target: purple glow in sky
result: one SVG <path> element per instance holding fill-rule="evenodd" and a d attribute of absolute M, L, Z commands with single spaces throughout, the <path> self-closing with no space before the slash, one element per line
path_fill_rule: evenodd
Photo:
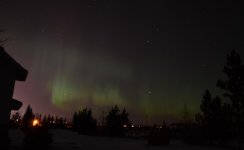
<path fill-rule="evenodd" d="M 206 89 L 217 93 L 216 80 L 224 76 L 222 70 L 227 52 L 228 54 L 233 48 L 243 56 L 243 35 L 241 19 L 241 7 L 238 2 L 230 1 L 213 2 L 201 1 L 188 2 L 174 1 L 167 2 L 144 0 L 139 2 L 106 0 L 102 1 L 97 0 L 71 1 L 27 1 L 2 0 L 0 7 L 0 14 L 1 22 L 0 26 L 5 32 L 1 34 L 1 38 L 10 38 L 4 45 L 7 52 L 29 70 L 29 74 L 26 82 L 20 82 L 16 84 L 15 97 L 23 101 L 24 105 L 20 111 L 24 112 L 27 105 L 30 104 L 35 112 L 62 116 L 71 117 L 74 111 L 86 107 L 93 108 L 95 118 L 100 119 L 102 111 L 106 111 L 116 104 L 121 108 L 125 107 L 131 115 L 132 120 L 142 123 L 146 117 L 152 122 L 161 122 L 167 120 L 181 119 L 185 103 L 192 114 L 198 110 L 202 95 Z"/>

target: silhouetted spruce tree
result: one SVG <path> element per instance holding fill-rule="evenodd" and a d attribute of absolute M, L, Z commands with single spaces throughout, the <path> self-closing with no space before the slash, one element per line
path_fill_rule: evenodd
<path fill-rule="evenodd" d="M 115 105 L 109 112 L 106 118 L 107 123 L 106 124 L 107 127 L 110 135 L 120 135 L 122 133 L 123 125 L 124 124 L 121 124 L 120 118 L 119 109 L 117 105 Z"/>
<path fill-rule="evenodd" d="M 60 128 L 64 128 L 64 120 L 62 116 L 60 119 L 59 117 L 59 121 L 58 126 Z"/>
<path fill-rule="evenodd" d="M 124 134 L 125 128 L 124 130 L 124 125 L 127 125 L 127 127 L 130 123 L 129 119 L 129 115 L 126 111 L 126 109 L 122 109 L 124 110 L 120 113 L 120 111 L 117 105 L 116 105 L 111 109 L 106 117 L 106 124 L 108 131 L 109 135 L 116 136 L 120 136 Z"/>
<path fill-rule="evenodd" d="M 78 120 L 78 116 L 77 112 L 74 112 L 73 118 L 72 121 L 73 129 L 76 130 L 78 129 L 78 124 L 79 124 Z"/>
<path fill-rule="evenodd" d="M 120 115 L 121 120 L 121 124 L 126 125 L 128 126 L 130 123 L 129 118 L 129 114 L 126 110 L 125 108 L 124 108 Z"/>
<path fill-rule="evenodd" d="M 228 103 L 224 103 L 222 106 L 222 118 L 223 118 L 222 122 L 222 126 L 221 126 L 223 131 L 225 131 L 222 134 L 222 142 L 227 142 L 225 143 L 226 145 L 228 141 L 232 139 L 233 139 L 233 128 L 234 130 L 233 122 L 233 118 L 234 114 L 233 107 Z"/>
<path fill-rule="evenodd" d="M 55 121 L 53 116 L 51 116 L 51 123 L 55 123 L 53 122 Z"/>
<path fill-rule="evenodd" d="M 33 121 L 34 117 L 32 109 L 30 106 L 31 105 L 28 105 L 25 113 L 22 120 L 22 128 L 23 130 L 27 130 L 31 128 L 32 126 Z"/>
<path fill-rule="evenodd" d="M 203 96 L 202 105 L 201 103 L 200 108 L 202 112 L 201 115 L 199 112 L 196 116 L 196 121 L 201 124 L 203 131 L 203 135 L 207 138 L 210 143 L 214 140 L 218 140 L 220 142 L 227 141 L 230 137 L 230 133 L 229 135 L 231 124 L 231 111 L 232 111 L 228 104 L 222 104 L 221 99 L 217 96 L 213 99 L 209 91 L 207 90 Z"/>
<path fill-rule="evenodd" d="M 240 142 L 241 136 L 241 130 L 242 132 L 243 128 L 241 125 L 242 122 L 244 122 L 244 65 L 242 64 L 240 56 L 236 51 L 232 50 L 230 54 L 228 55 L 227 56 L 227 61 L 225 66 L 224 67 L 223 72 L 227 75 L 227 79 L 223 80 L 218 80 L 217 85 L 219 87 L 224 90 L 225 90 L 224 96 L 230 99 L 233 110 L 234 115 L 233 119 L 235 126 L 236 132 L 235 130 L 236 137 L 238 140 L 238 149 L 241 149 L 241 140 Z"/>
<path fill-rule="evenodd" d="M 42 125 L 45 126 L 47 126 L 48 122 L 47 124 L 47 118 L 45 114 L 42 121 Z"/>
<path fill-rule="evenodd" d="M 50 128 L 54 128 L 55 126 L 54 121 L 55 123 L 54 117 L 50 115 L 48 115 L 48 127 Z"/>
<path fill-rule="evenodd" d="M 231 113 L 231 109 L 228 108 L 228 104 L 222 104 L 221 99 L 217 96 L 214 98 L 213 99 L 209 91 L 207 90 L 203 96 L 202 104 L 200 106 L 202 113 L 200 113 L 196 114 L 196 121 L 201 125 L 203 130 L 203 134 L 207 140 L 208 138 L 209 142 L 212 142 L 214 140 L 218 140 L 223 141 L 221 140 L 226 140 L 229 135 L 228 132 L 230 127 L 228 125 L 229 122 L 231 122 L 230 118 L 228 113 Z"/>
<path fill-rule="evenodd" d="M 83 134 L 94 134 L 96 131 L 96 126 L 97 122 L 92 116 L 92 110 L 90 109 L 85 108 L 85 109 L 80 110 L 77 114 L 77 112 L 74 113 L 73 118 L 73 129 Z"/>
<path fill-rule="evenodd" d="M 59 117 L 57 116 L 55 116 L 55 121 L 54 122 L 58 124 L 59 122 Z"/>

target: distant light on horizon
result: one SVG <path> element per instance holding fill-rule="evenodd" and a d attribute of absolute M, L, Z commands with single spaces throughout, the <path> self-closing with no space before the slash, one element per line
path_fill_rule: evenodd
<path fill-rule="evenodd" d="M 34 127 L 39 125 L 40 123 L 38 119 L 34 119 L 33 121 L 33 125 Z"/>

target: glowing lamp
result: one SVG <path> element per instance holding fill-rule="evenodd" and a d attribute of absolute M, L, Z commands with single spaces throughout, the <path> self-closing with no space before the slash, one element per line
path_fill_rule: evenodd
<path fill-rule="evenodd" d="M 38 119 L 34 119 L 33 122 L 33 126 L 38 126 L 39 124 L 39 120 Z"/>

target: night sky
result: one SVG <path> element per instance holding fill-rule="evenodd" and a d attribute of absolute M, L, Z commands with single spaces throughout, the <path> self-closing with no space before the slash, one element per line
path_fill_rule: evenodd
<path fill-rule="evenodd" d="M 14 98 L 21 100 L 24 104 L 20 111 L 23 114 L 28 104 L 32 106 L 34 112 L 62 116 L 71 117 L 74 111 L 86 107 L 93 108 L 94 117 L 99 120 L 102 118 L 102 111 L 106 112 L 116 103 L 121 109 L 125 107 L 130 114 L 131 121 L 142 123 L 146 121 L 152 123 L 160 123 L 164 120 L 169 121 L 179 120 L 183 118 L 184 104 L 186 104 L 188 111 L 192 114 L 198 111 L 204 91 L 208 89 L 215 94 L 219 92 L 216 83 L 218 79 L 225 77 L 222 71 L 228 53 L 234 49 L 243 56 L 243 34 L 243 14 L 240 1 L 231 0 L 227 1 L 179 1 L 171 0 L 167 1 L 151 0 L 132 1 L 106 0 L 56 0 L 42 1 L 8 0 L 0 0 L 0 29 L 4 30 L 0 37 L 9 39 L 4 44 L 6 51 L 29 71 L 26 82 L 20 82 L 16 83 Z"/>

